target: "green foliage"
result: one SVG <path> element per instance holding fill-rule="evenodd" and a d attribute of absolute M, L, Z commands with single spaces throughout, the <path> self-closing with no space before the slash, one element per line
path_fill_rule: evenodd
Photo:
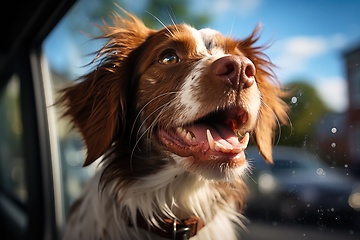
<path fill-rule="evenodd" d="M 278 143 L 289 145 L 296 146 L 300 147 L 308 145 L 315 141 L 315 128 L 316 122 L 326 113 L 330 111 L 326 106 L 314 88 L 309 84 L 304 81 L 295 81 L 285 87 L 290 90 L 292 94 L 288 97 L 284 99 L 291 107 L 289 115 L 291 122 L 291 126 L 282 127 L 281 132 L 281 137 Z"/>
<path fill-rule="evenodd" d="M 191 6 L 188 0 L 179 1 L 159 0 L 147 0 L 148 3 L 146 7 L 147 12 L 141 17 L 148 27 L 159 28 L 159 24 L 158 20 L 162 21 L 165 25 L 172 24 L 173 22 L 177 23 L 181 23 L 185 22 L 195 27 L 196 28 L 200 28 L 202 27 L 211 20 L 209 15 L 205 15 L 191 14 L 190 8 Z"/>
<path fill-rule="evenodd" d="M 139 18 L 143 20 L 146 26 L 150 28 L 158 29 L 163 27 L 163 24 L 167 25 L 175 23 L 182 23 L 186 22 L 196 28 L 204 27 L 210 20 L 210 16 L 206 14 L 195 14 L 191 12 L 191 3 L 187 0 L 178 1 L 168 0 L 146 0 L 141 2 L 121 0 L 91 0 L 89 5 L 85 6 L 87 7 L 88 18 L 93 22 L 98 23 L 104 21 L 109 22 L 113 11 L 121 13 L 120 7 L 127 11 L 134 14 Z M 71 21 L 81 25 L 80 27 L 83 31 L 93 33 L 93 25 L 89 25 L 89 23 L 82 23 L 78 21 Z M 78 9 L 78 11 L 82 11 L 82 9 Z"/>

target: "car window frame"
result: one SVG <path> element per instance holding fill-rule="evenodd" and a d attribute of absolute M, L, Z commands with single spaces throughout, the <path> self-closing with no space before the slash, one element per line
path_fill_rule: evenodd
<path fill-rule="evenodd" d="M 4 89 L 14 74 L 18 75 L 20 83 L 20 104 L 21 118 L 23 125 L 23 148 L 25 159 L 25 173 L 28 196 L 27 204 L 22 204 L 13 197 L 0 189 L 0 209 L 1 225 L 0 229 L 5 239 L 59 239 L 62 225 L 64 220 L 62 212 L 57 199 L 61 199 L 58 195 L 56 167 L 52 154 L 53 148 L 51 144 L 51 128 L 49 118 L 49 112 L 46 89 L 46 83 L 47 79 L 41 51 L 41 43 L 51 30 L 76 1 L 72 0 L 66 0 L 51 2 L 40 0 L 38 4 L 34 4 L 33 8 L 37 10 L 32 13 L 29 20 L 24 21 L 25 28 L 20 29 L 11 47 L 2 60 L 0 68 L 0 90 Z"/>

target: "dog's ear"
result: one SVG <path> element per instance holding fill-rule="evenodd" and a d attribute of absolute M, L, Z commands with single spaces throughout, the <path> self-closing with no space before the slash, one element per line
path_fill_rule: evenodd
<path fill-rule="evenodd" d="M 128 96 L 131 92 L 131 77 L 134 66 L 130 56 L 133 51 L 139 47 L 153 30 L 149 29 L 138 19 L 125 11 L 126 19 L 114 14 L 113 21 L 113 26 L 106 25 L 99 28 L 104 32 L 101 37 L 108 40 L 107 44 L 99 51 L 93 63 L 97 64 L 96 69 L 81 78 L 81 82 L 66 88 L 61 91 L 61 97 L 59 101 L 65 108 L 64 116 L 68 116 L 82 135 L 87 148 L 87 156 L 84 166 L 89 165 L 106 152 L 112 144 L 116 135 L 122 134 L 125 128 L 126 120 L 126 104 Z"/>
<path fill-rule="evenodd" d="M 261 106 L 257 124 L 255 130 L 255 140 L 261 154 L 267 162 L 272 163 L 273 161 L 272 154 L 272 150 L 274 143 L 274 138 L 275 132 L 277 127 L 280 128 L 281 124 L 285 124 L 288 122 L 287 111 L 288 107 L 282 99 L 286 94 L 281 88 L 268 80 L 269 76 L 267 75 L 257 76 L 257 83 L 261 93 L 262 100 L 262 104 Z"/>
<path fill-rule="evenodd" d="M 287 114 L 288 108 L 287 104 L 281 99 L 288 94 L 281 88 L 280 84 L 277 80 L 273 71 L 274 65 L 263 52 L 268 46 L 253 46 L 259 39 L 261 26 L 259 24 L 249 37 L 240 41 L 238 45 L 240 49 L 256 66 L 256 72 L 255 79 L 261 94 L 261 106 L 257 124 L 255 128 L 255 142 L 259 149 L 261 154 L 267 162 L 271 163 L 273 162 L 272 151 L 274 140 L 274 135 L 277 127 L 288 122 L 288 118 Z"/>

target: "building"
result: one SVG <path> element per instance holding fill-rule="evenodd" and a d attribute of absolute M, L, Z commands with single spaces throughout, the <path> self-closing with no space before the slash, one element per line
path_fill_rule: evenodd
<path fill-rule="evenodd" d="M 360 46 L 359 46 L 348 51 L 344 54 L 345 63 L 346 77 L 348 84 L 349 107 L 347 117 L 347 138 L 346 138 L 348 150 L 349 158 L 351 161 L 351 163 L 358 166 L 358 172 L 360 172 Z"/>

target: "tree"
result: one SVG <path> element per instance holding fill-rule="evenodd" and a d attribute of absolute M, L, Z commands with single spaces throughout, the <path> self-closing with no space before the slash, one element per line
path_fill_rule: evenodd
<path fill-rule="evenodd" d="M 132 1 L 118 0 L 91 0 L 89 4 L 85 6 L 89 9 L 86 12 L 81 9 L 77 10 L 88 13 L 88 18 L 95 22 L 99 22 L 103 21 L 108 22 L 111 17 L 113 10 L 121 14 L 119 7 L 134 14 L 144 21 L 145 25 L 151 28 L 157 29 L 161 28 L 163 24 L 167 25 L 175 23 L 181 23 L 185 22 L 197 28 L 202 27 L 210 21 L 210 16 L 207 14 L 195 14 L 191 13 L 191 5 L 189 0 L 176 1 L 162 0 L 146 0 L 140 4 L 144 4 L 140 7 Z M 72 21 L 80 25 L 74 27 L 83 30 L 88 33 L 93 33 L 95 29 L 87 23 L 82 22 L 75 19 Z M 74 18 L 81 17 L 77 14 L 73 14 Z"/>
<path fill-rule="evenodd" d="M 188 0 L 177 1 L 161 0 L 148 0 L 146 8 L 148 12 L 142 15 L 140 14 L 145 23 L 150 27 L 158 28 L 159 24 L 157 18 L 162 21 L 166 24 L 172 24 L 172 20 L 176 23 L 180 23 L 185 22 L 192 25 L 196 28 L 201 28 L 210 21 L 210 16 L 208 15 L 191 14 L 190 9 L 191 5 Z"/>
<path fill-rule="evenodd" d="M 290 145 L 294 146 L 311 148 L 316 142 L 316 133 L 314 128 L 318 120 L 326 113 L 330 112 L 314 88 L 314 87 L 304 81 L 295 81 L 285 86 L 292 93 L 288 97 L 284 99 L 291 107 L 289 115 L 291 123 L 290 127 L 286 126 L 281 128 L 281 135 L 279 140 L 279 144 Z"/>

